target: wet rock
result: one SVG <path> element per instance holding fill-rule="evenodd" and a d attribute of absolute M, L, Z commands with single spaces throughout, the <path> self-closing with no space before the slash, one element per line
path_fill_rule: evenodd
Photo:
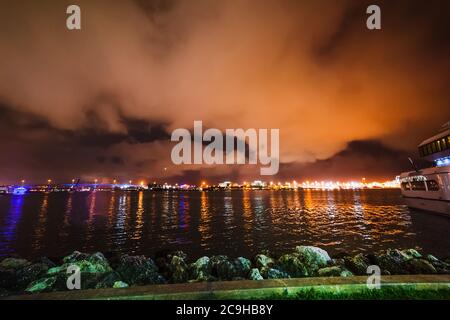
<path fill-rule="evenodd" d="M 113 288 L 126 288 L 130 286 L 126 283 L 121 281 L 117 281 L 113 284 Z"/>
<path fill-rule="evenodd" d="M 98 265 L 105 266 L 105 268 L 109 269 L 109 265 L 108 261 L 102 253 L 98 252 L 95 253 L 90 255 L 87 259 L 87 260 L 93 264 Z"/>
<path fill-rule="evenodd" d="M 210 260 L 209 258 L 209 263 L 211 266 L 212 272 L 214 272 L 214 270 L 220 262 L 227 261 L 229 260 L 228 256 L 224 255 L 214 255 L 216 256 L 211 256 Z"/>
<path fill-rule="evenodd" d="M 222 260 L 217 263 L 215 268 L 217 277 L 222 280 L 231 280 L 237 275 L 236 270 L 234 264 L 228 260 Z"/>
<path fill-rule="evenodd" d="M 406 268 L 410 274 L 433 274 L 437 273 L 437 271 L 433 265 L 428 261 L 424 259 L 411 259 L 406 262 Z"/>
<path fill-rule="evenodd" d="M 348 270 L 339 266 L 331 266 L 333 267 L 328 267 L 322 268 L 318 270 L 318 275 L 321 277 L 346 277 L 354 275 Z"/>
<path fill-rule="evenodd" d="M 175 272 L 175 278 L 185 278 L 184 274 L 188 267 L 185 262 L 187 258 L 187 254 L 182 251 L 172 251 L 164 250 L 156 253 L 155 258 L 155 262 L 158 268 L 160 274 L 164 276 L 166 279 L 170 279 Z M 176 280 L 174 281 L 178 282 L 181 280 Z M 186 282 L 188 277 L 186 275 Z"/>
<path fill-rule="evenodd" d="M 358 275 L 366 275 L 368 266 L 371 265 L 369 258 L 365 255 L 360 253 L 352 257 L 347 257 L 343 260 L 345 260 L 345 266 L 349 268 L 352 272 Z"/>
<path fill-rule="evenodd" d="M 405 263 L 413 258 L 408 255 L 397 249 L 387 249 L 389 250 L 379 252 L 375 257 L 376 263 L 381 269 L 384 273 L 388 272 L 393 275 L 398 274 L 408 274 L 407 268 Z"/>
<path fill-rule="evenodd" d="M 107 288 L 113 288 L 115 283 L 118 282 L 122 281 L 121 280 L 120 274 L 116 272 L 111 272 L 101 279 L 95 286 L 96 289 Z"/>
<path fill-rule="evenodd" d="M 434 256 L 430 254 L 429 253 L 426 257 L 427 260 L 432 263 L 439 262 L 440 260 Z"/>
<path fill-rule="evenodd" d="M 262 280 L 264 279 L 263 276 L 262 276 L 257 268 L 254 268 L 250 270 L 249 277 L 250 280 Z"/>
<path fill-rule="evenodd" d="M 116 270 L 120 275 L 123 280 L 127 283 L 131 285 L 135 285 L 156 284 L 165 283 L 165 279 L 157 273 L 157 267 L 153 261 L 153 260 L 144 256 L 133 256 L 125 255 L 120 258 L 119 264 Z"/>
<path fill-rule="evenodd" d="M 54 288 L 57 281 L 57 276 L 53 276 L 53 277 L 42 278 L 31 283 L 25 290 L 27 292 L 32 294 L 35 293 L 48 292 L 53 291 Z"/>
<path fill-rule="evenodd" d="M 74 263 L 78 261 L 85 260 L 89 258 L 89 254 L 80 252 L 78 251 L 74 251 L 73 253 L 63 258 L 63 263 L 66 264 Z"/>
<path fill-rule="evenodd" d="M 234 266 L 227 256 L 223 255 L 215 255 L 217 256 L 212 256 L 209 261 L 210 266 L 211 270 L 211 275 L 220 279 L 225 280 L 231 280 L 235 275 L 236 274 Z"/>
<path fill-rule="evenodd" d="M 181 260 L 186 260 L 188 256 L 187 254 L 180 250 L 179 251 L 175 251 L 170 253 L 168 256 L 170 258 L 175 257 L 173 256 L 178 256 L 176 257 L 183 259 Z"/>
<path fill-rule="evenodd" d="M 250 260 L 243 257 L 239 257 L 234 260 L 234 265 L 236 273 L 237 276 L 240 277 L 246 278 L 251 269 L 251 262 Z"/>
<path fill-rule="evenodd" d="M 209 257 L 204 256 L 204 257 L 199 258 L 196 262 L 189 265 L 189 269 L 190 279 L 194 280 L 195 281 L 211 281 L 215 279 L 211 274 L 212 269 Z"/>
<path fill-rule="evenodd" d="M 292 277 L 303 277 L 308 275 L 308 271 L 304 264 L 303 263 L 299 254 L 295 253 L 291 254 L 286 254 L 280 257 L 278 260 L 277 266 L 286 273 L 290 275 Z"/>
<path fill-rule="evenodd" d="M 189 279 L 189 271 L 188 266 L 185 262 L 183 256 L 173 255 L 169 267 L 171 274 L 171 282 L 174 283 L 180 283 L 187 282 Z M 185 258 L 187 256 L 185 255 L 184 255 Z"/>
<path fill-rule="evenodd" d="M 272 268 L 269 268 L 267 271 L 267 279 L 283 279 L 290 278 L 289 274 L 286 273 L 286 272 Z"/>
<path fill-rule="evenodd" d="M 30 265 L 23 268 L 17 271 L 16 275 L 18 288 L 22 289 L 22 290 L 26 288 L 29 284 L 45 276 L 49 268 L 47 264 L 41 263 L 37 263 Z"/>
<path fill-rule="evenodd" d="M 434 256 L 430 254 L 426 256 L 426 260 L 430 263 L 431 263 L 434 268 L 435 268 L 437 273 L 440 274 L 450 274 L 450 263 L 445 262 L 440 260 Z"/>
<path fill-rule="evenodd" d="M 321 248 L 310 246 L 297 246 L 295 251 L 298 255 L 298 258 L 306 268 L 308 270 L 308 274 L 311 275 L 317 272 L 317 270 L 321 268 L 326 267 L 328 263 L 331 259 L 327 252 Z"/>
<path fill-rule="evenodd" d="M 327 264 L 330 266 L 345 266 L 345 259 L 343 258 L 334 258 Z"/>
<path fill-rule="evenodd" d="M 417 250 L 413 249 L 406 249 L 401 251 L 403 255 L 410 259 L 417 258 L 417 259 L 422 258 L 422 256 Z"/>
<path fill-rule="evenodd" d="M 55 267 L 56 265 L 52 260 L 47 257 L 43 257 L 39 258 L 36 262 L 36 263 L 40 263 L 44 264 L 49 268 Z"/>
<path fill-rule="evenodd" d="M 353 273 L 350 271 L 346 269 L 345 269 L 341 272 L 340 276 L 343 277 L 348 277 L 353 276 Z"/>
<path fill-rule="evenodd" d="M 30 265 L 31 264 L 28 260 L 15 258 L 4 258 L 0 263 L 0 269 L 8 269 L 17 270 Z"/>
<path fill-rule="evenodd" d="M 17 290 L 22 284 L 18 284 L 17 272 L 31 264 L 28 260 L 15 258 L 4 258 L 0 263 L 0 287 L 9 290 Z"/>
<path fill-rule="evenodd" d="M 211 271 L 211 266 L 209 257 L 204 256 L 204 257 L 199 258 L 194 264 L 196 268 L 198 271 L 202 271 L 208 273 L 212 272 Z"/>
<path fill-rule="evenodd" d="M 60 266 L 53 267 L 47 270 L 47 274 L 51 275 L 56 274 L 62 273 L 66 273 L 70 265 L 71 266 L 76 266 L 80 268 L 80 273 L 102 274 L 109 273 L 113 271 L 104 255 L 98 252 L 91 255 L 76 251 L 63 259 L 64 264 Z"/>
<path fill-rule="evenodd" d="M 255 256 L 255 262 L 258 269 L 267 268 L 269 268 L 274 265 L 275 261 L 271 258 L 270 257 L 263 254 L 259 254 Z"/>

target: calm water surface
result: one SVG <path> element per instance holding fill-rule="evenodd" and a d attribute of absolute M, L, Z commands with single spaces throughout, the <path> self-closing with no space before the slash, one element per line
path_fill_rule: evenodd
<path fill-rule="evenodd" d="M 450 219 L 421 212 L 412 212 L 403 204 L 399 190 L 333 191 L 260 191 L 176 192 L 110 192 L 31 194 L 23 196 L 0 195 L 0 256 L 17 255 L 29 258 L 41 256 L 62 256 L 74 250 L 130 253 L 151 255 L 162 249 L 180 249 L 195 257 L 203 255 L 219 254 L 250 256 L 262 249 L 269 249 L 276 253 L 286 252 L 300 244 L 320 246 L 332 253 L 339 251 L 355 252 L 376 250 L 390 247 L 394 248 L 417 247 L 444 257 L 450 256 Z"/>

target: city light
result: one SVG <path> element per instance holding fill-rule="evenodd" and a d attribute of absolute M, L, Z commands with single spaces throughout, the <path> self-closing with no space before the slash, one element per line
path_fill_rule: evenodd
<path fill-rule="evenodd" d="M 440 158 L 436 160 L 435 161 L 436 166 L 443 166 L 450 165 L 450 157 L 442 157 L 444 158 Z"/>
<path fill-rule="evenodd" d="M 112 184 L 108 183 L 98 183 L 98 178 L 91 183 L 82 183 L 76 182 L 76 179 L 72 179 L 70 184 L 51 184 L 53 180 L 47 179 L 47 185 L 30 185 L 23 189 L 20 189 L 16 186 L 4 186 L 12 191 L 9 193 L 20 194 L 31 192 L 74 192 L 78 191 L 82 192 L 93 191 L 109 191 L 117 189 L 126 191 L 153 190 L 167 190 L 174 191 L 178 190 L 191 191 L 209 191 L 229 189 L 232 190 L 331 190 L 349 190 L 372 189 L 396 189 L 400 188 L 400 180 L 396 180 L 379 182 L 377 181 L 367 181 L 365 178 L 360 181 L 346 181 L 346 182 L 326 180 L 322 181 L 310 181 L 298 182 L 297 180 L 287 181 L 283 183 L 279 182 L 256 180 L 252 182 L 245 181 L 241 184 L 230 181 L 225 181 L 217 184 L 209 185 L 206 181 L 202 181 L 200 185 L 181 183 L 170 184 L 166 182 L 162 184 L 158 184 L 155 180 L 152 185 L 146 185 L 146 181 L 142 180 L 137 184 L 132 184 L 132 180 L 125 184 L 119 184 L 115 178 Z M 26 180 L 22 180 L 22 188 Z"/>

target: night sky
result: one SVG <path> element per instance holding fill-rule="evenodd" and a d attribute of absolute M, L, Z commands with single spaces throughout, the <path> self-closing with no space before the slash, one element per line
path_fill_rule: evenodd
<path fill-rule="evenodd" d="M 208 128 L 280 128 L 280 173 L 264 180 L 307 179 L 391 179 L 403 170 L 411 170 L 407 156 L 417 157 L 416 145 L 437 132 L 442 124 L 450 120 L 450 1 L 369 1 L 233 0 L 221 1 L 199 0 L 46 1 L 0 0 L 0 183 L 16 183 L 22 179 L 32 182 L 70 180 L 78 176 L 84 180 L 139 179 L 185 183 L 189 182 L 260 179 L 258 166 L 239 166 L 173 165 L 169 156 L 174 143 L 169 140 L 174 128 L 192 128 L 194 120 L 201 120 Z M 382 30 L 372 32 L 366 28 L 366 7 L 377 3 L 382 9 Z M 82 30 L 70 31 L 66 28 L 66 8 L 70 3 L 81 6 Z"/>

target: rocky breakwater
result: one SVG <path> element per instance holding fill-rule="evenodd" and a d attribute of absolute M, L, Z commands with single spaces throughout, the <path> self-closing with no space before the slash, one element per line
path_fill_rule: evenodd
<path fill-rule="evenodd" d="M 56 262 L 43 258 L 33 261 L 12 257 L 4 259 L 0 262 L 0 295 L 24 294 L 67 290 L 67 280 L 71 273 L 67 270 L 72 266 L 79 270 L 81 289 L 120 288 L 131 286 L 155 284 L 197 282 L 201 281 L 254 280 L 311 277 L 346 277 L 356 275 L 367 275 L 367 268 L 371 265 L 379 266 L 383 275 L 420 274 L 450 274 L 450 260 L 441 259 L 429 254 L 424 254 L 414 249 L 390 249 L 368 254 L 361 253 L 354 255 L 342 253 L 332 257 L 323 249 L 311 246 L 298 246 L 291 252 L 276 257 L 268 252 L 261 252 L 250 259 L 243 257 L 231 258 L 225 255 L 205 256 L 191 261 L 183 251 L 158 253 L 153 259 L 148 257 L 124 255 L 107 258 L 100 252 L 89 254 L 76 251 Z"/>

